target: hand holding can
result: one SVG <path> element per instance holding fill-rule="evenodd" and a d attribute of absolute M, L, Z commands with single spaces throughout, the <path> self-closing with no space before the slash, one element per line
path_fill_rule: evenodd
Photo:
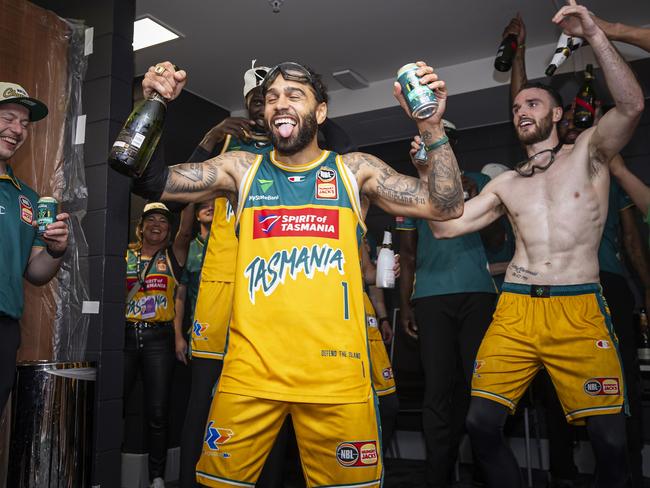
<path fill-rule="evenodd" d="M 444 112 L 447 95 L 447 89 L 444 81 L 439 79 L 433 68 L 423 62 L 405 64 L 398 72 L 398 78 L 394 85 L 394 94 L 406 112 L 417 121 L 432 118 L 439 120 Z"/>

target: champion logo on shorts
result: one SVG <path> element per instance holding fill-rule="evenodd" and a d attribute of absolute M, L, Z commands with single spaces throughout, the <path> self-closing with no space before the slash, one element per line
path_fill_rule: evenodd
<path fill-rule="evenodd" d="M 363 467 L 377 465 L 378 459 L 377 445 L 376 441 L 350 441 L 339 444 L 336 450 L 336 455 L 338 463 L 345 467 Z"/>
<path fill-rule="evenodd" d="M 382 375 L 385 380 L 389 380 L 393 378 L 393 375 L 392 368 L 386 368 L 382 371 Z"/>
<path fill-rule="evenodd" d="M 604 349 L 609 349 L 611 348 L 611 344 L 609 341 L 605 340 L 597 340 L 596 343 L 597 348 Z"/>
<path fill-rule="evenodd" d="M 620 395 L 619 378 L 591 378 L 584 383 L 584 392 L 591 396 L 612 395 Z"/>
<path fill-rule="evenodd" d="M 234 433 L 232 430 L 223 428 L 213 427 L 215 421 L 210 421 L 206 428 L 206 433 L 205 437 L 204 442 L 210 450 L 217 451 L 221 448 L 218 447 L 221 446 L 227 442 L 233 437 Z"/>

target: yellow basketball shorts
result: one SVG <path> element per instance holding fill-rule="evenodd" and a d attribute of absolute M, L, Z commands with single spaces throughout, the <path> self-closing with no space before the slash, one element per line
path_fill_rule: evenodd
<path fill-rule="evenodd" d="M 622 369 L 618 349 L 618 340 L 613 331 L 609 310 L 599 284 L 559 286 L 543 286 L 505 283 L 491 324 L 478 351 L 473 374 L 472 395 L 495 401 L 513 410 L 540 368 L 545 367 L 553 382 L 567 419 L 570 423 L 583 424 L 588 416 L 617 413 L 627 407 Z"/>
<path fill-rule="evenodd" d="M 212 281 L 201 281 L 193 321 L 191 335 L 191 352 L 193 357 L 223 360 L 229 322 L 231 317 L 234 289 L 234 282 Z"/>
<path fill-rule="evenodd" d="M 365 403 L 347 404 L 315 404 L 282 402 L 222 392 L 218 392 L 213 400 L 206 427 L 202 453 L 196 469 L 197 482 L 210 487 L 254 487 L 280 428 L 286 416 L 291 415 L 299 448 L 302 466 L 308 487 L 381 487 L 383 469 L 376 402 L 376 397 L 372 396 Z"/>
<path fill-rule="evenodd" d="M 396 391 L 396 387 L 392 369 L 388 355 L 379 329 L 375 326 L 369 325 L 367 329 L 369 345 L 369 351 L 371 366 L 371 378 L 375 391 L 378 396 L 383 396 L 391 394 Z"/>

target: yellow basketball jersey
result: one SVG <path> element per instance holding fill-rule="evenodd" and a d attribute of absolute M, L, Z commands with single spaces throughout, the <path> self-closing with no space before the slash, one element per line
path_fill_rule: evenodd
<path fill-rule="evenodd" d="M 234 281 L 235 265 L 238 244 L 235 232 L 235 214 L 227 198 L 223 197 L 215 199 L 214 204 L 214 212 L 213 221 L 211 225 L 208 243 L 201 272 L 201 282 L 210 281 L 221 281 L 230 282 Z M 200 294 L 197 301 L 201 299 Z"/>
<path fill-rule="evenodd" d="M 276 400 L 329 404 L 365 402 L 371 393 L 370 376 L 359 251 L 360 240 L 366 228 L 361 217 L 356 180 L 336 154 L 324 150 L 316 160 L 302 166 L 288 166 L 277 160 L 274 152 L 260 156 L 246 174 L 241 184 L 238 214 L 239 246 L 237 259 L 234 302 L 224 366 L 219 385 L 220 391 Z"/>
<path fill-rule="evenodd" d="M 234 269 L 238 245 L 235 230 L 235 214 L 227 199 L 222 197 L 214 200 L 214 215 L 204 259 L 201 277 L 201 282 L 208 281 L 219 281 L 230 282 L 234 281 Z M 271 146 L 267 144 L 246 143 L 227 134 L 221 154 L 234 150 L 250 152 L 256 154 L 260 154 L 270 151 Z"/>
<path fill-rule="evenodd" d="M 146 321 L 151 322 L 168 322 L 173 320 L 175 315 L 175 305 L 174 300 L 176 288 L 178 284 L 173 269 L 167 250 L 163 250 L 155 255 L 156 261 L 152 264 L 140 288 L 126 305 L 125 319 L 130 322 Z M 149 259 L 141 259 L 140 251 L 128 249 L 126 254 L 127 270 L 126 284 L 128 293 L 139 281 L 139 276 L 149 263 Z"/>

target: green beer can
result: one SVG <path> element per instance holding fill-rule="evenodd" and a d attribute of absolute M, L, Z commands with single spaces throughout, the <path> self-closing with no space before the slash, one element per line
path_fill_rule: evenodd
<path fill-rule="evenodd" d="M 418 66 L 414 63 L 408 63 L 398 70 L 397 75 L 397 81 L 401 84 L 402 93 L 411 111 L 411 115 L 415 118 L 420 119 L 426 119 L 436 113 L 438 106 L 438 100 L 433 91 L 428 86 L 420 84 L 420 80 L 416 73 Z"/>
<path fill-rule="evenodd" d="M 58 212 L 58 201 L 52 197 L 42 197 L 38 199 L 37 208 L 37 219 L 38 229 L 37 231 L 38 235 L 43 235 L 45 232 L 48 225 L 54 223 L 56 220 L 56 216 Z"/>

